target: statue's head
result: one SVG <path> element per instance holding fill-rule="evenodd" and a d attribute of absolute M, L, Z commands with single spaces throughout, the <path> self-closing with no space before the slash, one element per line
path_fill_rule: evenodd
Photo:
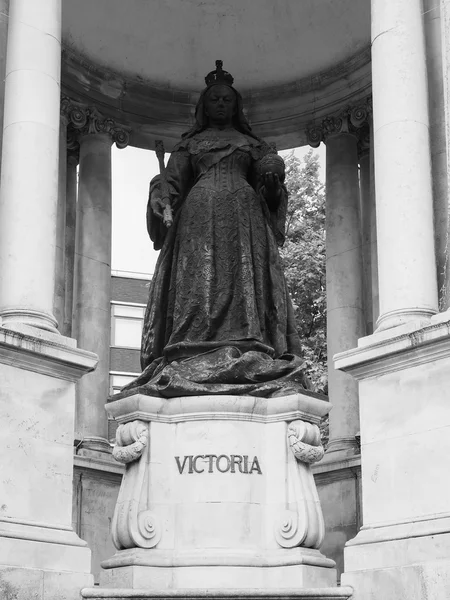
<path fill-rule="evenodd" d="M 231 74 L 221 68 L 223 64 L 221 60 L 216 60 L 216 70 L 210 72 L 205 78 L 206 88 L 202 91 L 195 110 L 195 126 L 182 137 L 189 137 L 207 128 L 212 123 L 220 125 L 232 125 L 235 129 L 253 137 L 257 137 L 251 132 L 251 128 L 243 112 L 243 102 L 242 97 L 238 91 L 233 87 L 234 80 Z"/>
<path fill-rule="evenodd" d="M 203 109 L 205 116 L 208 121 L 209 125 L 222 127 L 232 125 L 237 109 L 237 97 L 234 89 L 229 86 L 221 84 L 214 84 L 206 90 L 203 101 Z"/>

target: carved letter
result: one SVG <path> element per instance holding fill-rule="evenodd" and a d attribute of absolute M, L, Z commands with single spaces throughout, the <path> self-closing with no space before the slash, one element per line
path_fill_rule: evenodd
<path fill-rule="evenodd" d="M 196 465 L 198 459 L 203 459 L 205 458 L 204 455 L 197 455 L 193 460 L 193 468 L 196 473 L 203 473 L 205 469 L 199 470 Z"/>
<path fill-rule="evenodd" d="M 176 455 L 175 459 L 177 463 L 178 469 L 180 474 L 182 474 L 184 470 L 188 457 L 185 456 L 181 465 L 180 461 L 180 457 Z"/>
<path fill-rule="evenodd" d="M 247 474 L 248 474 L 248 456 L 246 455 L 243 456 L 244 462 L 244 468 L 243 472 Z"/>
<path fill-rule="evenodd" d="M 213 472 L 213 459 L 218 457 L 215 455 L 204 455 L 205 460 L 206 459 L 209 459 L 209 468 L 208 472 L 211 473 Z"/>
<path fill-rule="evenodd" d="M 255 470 L 257 473 L 262 474 L 257 456 L 255 456 L 252 463 L 251 468 L 249 473 L 252 474 L 253 471 Z"/>
<path fill-rule="evenodd" d="M 224 473 L 230 470 L 230 459 L 228 456 L 224 455 L 220 455 L 217 459 L 216 464 L 216 468 L 222 473 Z M 219 463 L 222 458 L 226 459 L 227 463 L 226 467 L 225 469 L 221 469 Z"/>
<path fill-rule="evenodd" d="M 238 465 L 239 470 L 242 474 L 242 456 L 238 455 L 231 455 L 231 472 L 234 473 L 235 473 L 235 466 Z"/>
<path fill-rule="evenodd" d="M 191 456 L 188 456 L 189 462 L 189 474 L 192 474 L 193 472 L 193 455 L 189 455 Z"/>

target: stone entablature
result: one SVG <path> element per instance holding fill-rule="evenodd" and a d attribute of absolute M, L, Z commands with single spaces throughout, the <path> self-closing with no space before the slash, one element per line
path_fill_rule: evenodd
<path fill-rule="evenodd" d="M 337 111 L 349 102 L 355 104 L 361 102 L 371 91 L 370 45 L 340 63 L 323 71 L 285 84 L 257 89 L 245 89 L 245 82 L 236 83 L 236 88 L 242 92 L 247 110 L 247 115 L 256 134 L 277 144 L 277 148 L 282 150 L 307 144 L 305 130 L 312 114 L 319 120 L 328 113 Z M 182 134 L 192 125 L 194 109 L 199 93 L 195 91 L 156 87 L 147 82 L 126 78 L 119 74 L 94 64 L 65 47 L 63 52 L 62 75 L 62 89 L 78 101 L 85 102 L 87 87 L 113 119 L 125 119 L 131 127 L 132 146 L 149 149 L 153 148 L 154 139 L 163 139 L 166 150 L 170 151 Z"/>

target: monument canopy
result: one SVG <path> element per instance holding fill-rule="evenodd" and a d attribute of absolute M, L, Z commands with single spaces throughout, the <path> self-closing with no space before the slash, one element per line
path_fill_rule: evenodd
<path fill-rule="evenodd" d="M 324 111 L 368 94 L 370 83 L 370 0 L 295 0 L 281 0 L 276 4 L 269 0 L 169 0 L 164 2 L 135 0 L 63 0 L 63 89 L 74 99 L 95 104 L 115 118 L 120 118 L 133 129 L 132 144 L 151 148 L 150 140 L 157 135 L 164 138 L 168 148 L 192 122 L 193 109 L 203 85 L 203 78 L 214 59 L 223 59 L 225 68 L 234 74 L 236 87 L 243 93 L 249 117 L 257 133 L 275 141 L 283 148 L 302 143 L 300 127 Z"/>

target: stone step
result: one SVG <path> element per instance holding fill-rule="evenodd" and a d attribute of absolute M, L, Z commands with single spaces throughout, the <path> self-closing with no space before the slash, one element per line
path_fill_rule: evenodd
<path fill-rule="evenodd" d="M 352 598 L 353 588 L 348 586 L 338 587 L 299 589 L 273 589 L 269 590 L 259 589 L 230 589 L 226 590 L 214 589 L 182 589 L 172 590 L 128 589 L 86 588 L 81 591 L 81 598 L 88 600 L 207 600 L 211 599 L 230 600 L 332 600 L 340 599 L 345 600 Z"/>

